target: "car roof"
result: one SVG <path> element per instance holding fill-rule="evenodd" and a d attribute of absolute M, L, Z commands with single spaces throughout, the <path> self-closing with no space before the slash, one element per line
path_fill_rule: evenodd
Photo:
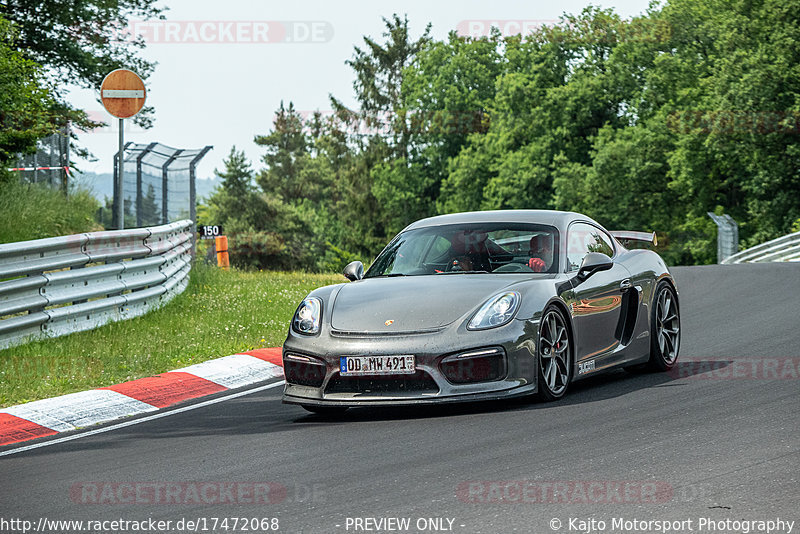
<path fill-rule="evenodd" d="M 563 232 L 572 220 L 588 221 L 598 224 L 587 216 L 573 212 L 549 210 L 494 210 L 492 211 L 479 211 L 456 213 L 431 217 L 417 221 L 409 225 L 405 230 L 445 225 L 490 222 L 507 222 L 540 224 L 554 226 Z"/>

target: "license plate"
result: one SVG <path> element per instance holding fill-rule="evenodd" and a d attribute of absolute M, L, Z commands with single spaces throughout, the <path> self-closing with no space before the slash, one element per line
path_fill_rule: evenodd
<path fill-rule="evenodd" d="M 373 375 L 386 375 L 413 374 L 415 371 L 415 357 L 412 355 L 398 355 L 396 356 L 352 356 L 340 357 L 340 374 L 344 376 Z"/>

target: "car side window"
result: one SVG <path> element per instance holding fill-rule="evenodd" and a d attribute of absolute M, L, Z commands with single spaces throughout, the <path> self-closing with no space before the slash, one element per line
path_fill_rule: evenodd
<path fill-rule="evenodd" d="M 567 251 L 567 260 L 569 271 L 577 270 L 587 253 L 592 252 L 597 252 L 605 254 L 610 257 L 613 257 L 615 252 L 612 240 L 607 234 L 597 227 L 586 223 L 576 223 L 571 225 L 568 232 Z"/>

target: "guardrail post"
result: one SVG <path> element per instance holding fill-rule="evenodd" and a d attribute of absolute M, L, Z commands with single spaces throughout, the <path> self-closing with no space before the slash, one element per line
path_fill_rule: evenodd
<path fill-rule="evenodd" d="M 711 212 L 707 212 L 709 216 L 718 227 L 717 248 L 717 262 L 721 264 L 727 258 L 737 253 L 739 240 L 738 231 L 738 225 L 734 219 L 726 214 L 719 216 Z"/>
<path fill-rule="evenodd" d="M 27 314 L 29 315 L 45 311 L 47 305 L 47 301 L 46 296 L 43 301 L 37 304 L 31 305 L 27 310 Z M 24 278 L 30 278 L 40 276 L 42 276 L 43 272 L 34 272 L 29 274 Z M 39 295 L 44 296 L 45 291 L 43 287 L 39 287 Z"/>

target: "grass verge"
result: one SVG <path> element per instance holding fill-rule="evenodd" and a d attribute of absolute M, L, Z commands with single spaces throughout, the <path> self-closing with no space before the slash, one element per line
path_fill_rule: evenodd
<path fill-rule="evenodd" d="M 14 181 L 0 184 L 0 243 L 7 243 L 94 231 L 103 228 L 93 219 L 100 203 L 89 192 L 79 188 L 71 190 L 69 196 L 65 196 L 61 191 L 46 186 L 35 184 L 24 184 Z"/>
<path fill-rule="evenodd" d="M 145 377 L 208 360 L 256 348 L 280 346 L 285 339 L 291 317 L 302 298 L 310 291 L 321 286 L 344 281 L 341 275 L 326 275 L 298 273 L 224 271 L 198 263 L 192 271 L 189 285 L 185 292 L 163 307 L 139 318 L 106 325 L 94 330 L 27 344 L 0 351 L 0 408 L 8 406 Z"/>

